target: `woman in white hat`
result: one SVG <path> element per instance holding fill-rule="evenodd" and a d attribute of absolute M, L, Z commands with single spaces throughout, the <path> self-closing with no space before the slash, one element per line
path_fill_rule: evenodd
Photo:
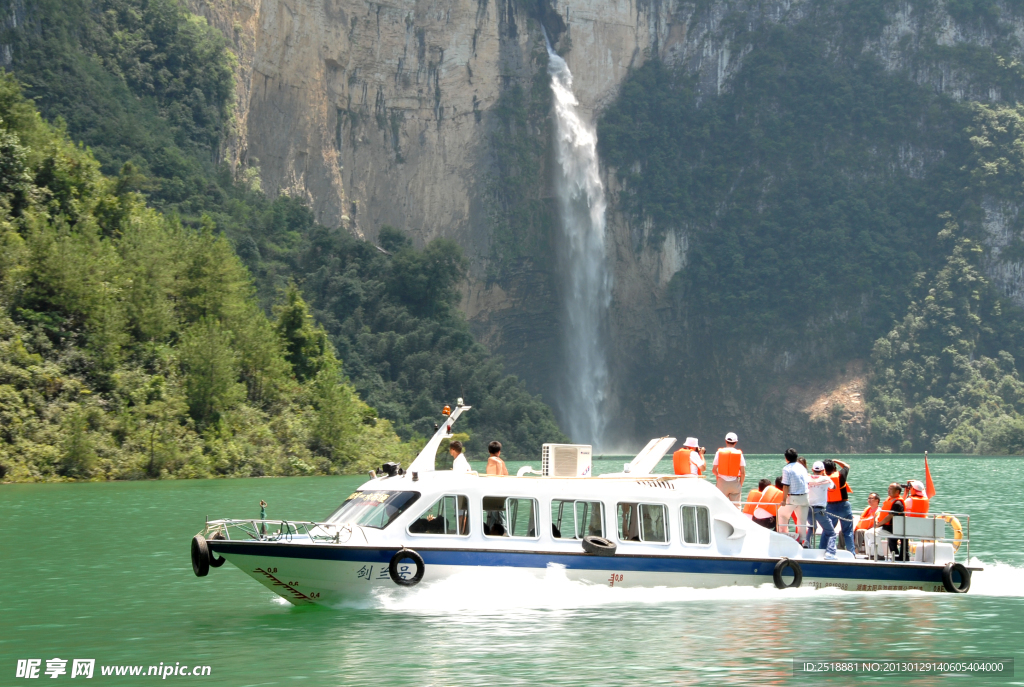
<path fill-rule="evenodd" d="M 699 446 L 698 438 L 688 437 L 684 443 L 682 448 L 676 451 L 673 455 L 673 463 L 674 473 L 678 475 L 687 474 L 702 476 L 705 468 L 706 463 L 704 457 L 705 449 Z"/>

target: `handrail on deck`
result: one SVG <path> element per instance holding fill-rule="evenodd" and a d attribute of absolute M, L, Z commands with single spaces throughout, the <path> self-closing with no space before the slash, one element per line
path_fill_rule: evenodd
<path fill-rule="evenodd" d="M 244 534 L 246 538 L 259 541 L 291 541 L 297 537 L 305 537 L 313 541 L 338 543 L 345 527 L 323 522 L 258 519 L 220 519 L 207 522 L 204 534 L 207 539 L 233 541 L 232 534 Z"/>

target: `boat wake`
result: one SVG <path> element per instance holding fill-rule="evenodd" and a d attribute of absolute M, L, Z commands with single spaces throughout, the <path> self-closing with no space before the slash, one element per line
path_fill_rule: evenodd
<path fill-rule="evenodd" d="M 500 614 L 509 611 L 553 611 L 619 605 L 656 605 L 713 602 L 768 602 L 784 598 L 788 601 L 820 599 L 824 596 L 843 598 L 852 594 L 871 597 L 881 595 L 898 596 L 931 594 L 915 591 L 854 592 L 833 589 L 806 588 L 778 590 L 770 583 L 756 587 L 724 587 L 711 589 L 658 587 L 652 588 L 613 587 L 570 580 L 562 566 L 553 565 L 542 571 L 494 569 L 483 575 L 477 571 L 467 571 L 436 582 L 425 583 L 413 589 L 382 589 L 376 593 L 369 606 L 391 611 L 447 615 L 453 612 L 474 615 Z M 984 566 L 984 570 L 974 575 L 969 596 L 1024 597 L 1024 569 L 1005 563 L 985 563 L 973 558 L 970 564 Z"/>
<path fill-rule="evenodd" d="M 1024 597 L 1024 568 L 1001 562 L 987 563 L 973 557 L 968 563 L 972 566 L 983 566 L 984 570 L 973 575 L 969 595 L 1007 597 Z"/>

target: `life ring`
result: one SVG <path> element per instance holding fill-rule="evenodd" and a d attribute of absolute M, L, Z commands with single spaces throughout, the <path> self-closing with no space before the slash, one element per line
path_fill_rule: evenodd
<path fill-rule="evenodd" d="M 954 552 L 958 551 L 961 545 L 961 541 L 963 537 L 963 529 L 959 520 L 954 515 L 943 513 L 937 517 L 939 517 L 952 527 L 954 534 L 954 539 L 953 544 Z"/>
<path fill-rule="evenodd" d="M 205 538 L 201 535 L 195 535 L 191 543 L 191 560 L 194 573 L 197 577 L 203 577 L 209 574 L 211 562 L 210 552 Z"/>
<path fill-rule="evenodd" d="M 947 592 L 961 594 L 969 592 L 971 584 L 971 572 L 963 564 L 954 562 L 945 564 L 942 573 L 942 578 L 943 584 Z M 953 576 L 955 572 L 960 575 L 960 584 L 955 584 Z"/>
<path fill-rule="evenodd" d="M 601 537 L 593 536 L 585 536 L 582 541 L 582 547 L 587 553 L 599 556 L 614 556 L 617 548 L 615 544 L 609 540 Z"/>
<path fill-rule="evenodd" d="M 412 549 L 403 548 L 397 552 L 391 559 L 389 565 L 389 574 L 392 580 L 399 586 L 410 587 L 417 585 L 423 578 L 425 571 L 425 564 L 422 556 Z M 416 566 L 416 571 L 413 577 L 407 579 L 402 577 L 399 573 L 398 567 L 400 562 L 407 559 L 412 560 Z"/>
<path fill-rule="evenodd" d="M 778 589 L 797 588 L 801 586 L 802 580 L 802 570 L 798 562 L 792 560 L 787 558 L 781 558 L 775 565 L 773 573 L 773 579 L 775 584 Z M 793 581 L 788 584 L 783 580 L 783 575 L 787 568 L 791 570 L 794 577 Z"/>

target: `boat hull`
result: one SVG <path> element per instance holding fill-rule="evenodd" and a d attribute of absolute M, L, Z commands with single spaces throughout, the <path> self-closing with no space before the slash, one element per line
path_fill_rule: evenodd
<path fill-rule="evenodd" d="M 569 580 L 616 587 L 674 587 L 707 588 L 772 584 L 777 558 L 756 558 L 633 555 L 595 556 L 584 553 L 532 552 L 484 549 L 416 548 L 424 562 L 423 584 L 475 569 L 485 573 L 496 568 L 532 570 L 540 574 L 551 565 L 562 566 Z M 377 590 L 399 588 L 391 578 L 387 567 L 398 548 L 333 546 L 271 542 L 216 542 L 209 542 L 211 549 L 282 597 L 296 605 L 319 604 L 331 606 L 369 601 Z M 831 587 L 851 591 L 904 590 L 943 592 L 942 565 L 884 561 L 800 559 L 804 587 L 821 588 Z"/>

